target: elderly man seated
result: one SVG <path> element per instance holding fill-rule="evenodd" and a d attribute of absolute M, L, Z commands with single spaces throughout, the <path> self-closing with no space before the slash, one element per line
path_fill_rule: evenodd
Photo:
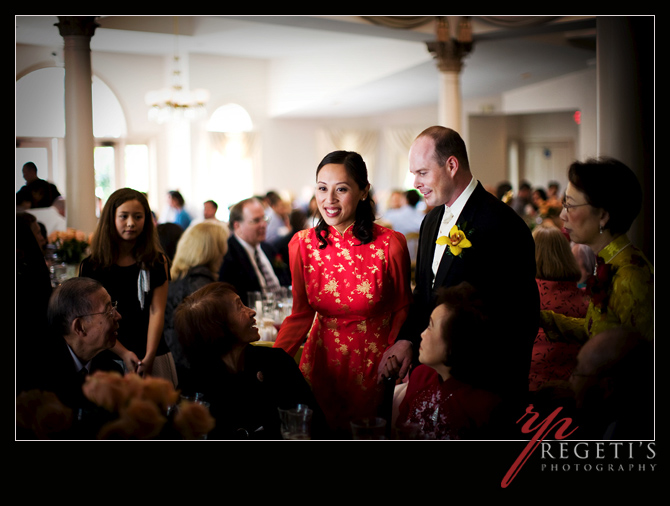
<path fill-rule="evenodd" d="M 54 290 L 49 301 L 48 311 L 49 333 L 44 339 L 35 338 L 35 354 L 29 359 L 34 371 L 23 386 L 23 390 L 37 389 L 54 393 L 63 404 L 73 410 L 74 415 L 81 419 L 83 414 L 92 406 L 83 394 L 82 387 L 86 376 L 98 370 L 123 372 L 119 364 L 102 352 L 109 349 L 115 344 L 118 321 L 121 317 L 108 293 L 99 282 L 89 278 L 81 277 L 67 280 Z M 26 367 L 27 363 L 20 363 L 16 367 Z"/>

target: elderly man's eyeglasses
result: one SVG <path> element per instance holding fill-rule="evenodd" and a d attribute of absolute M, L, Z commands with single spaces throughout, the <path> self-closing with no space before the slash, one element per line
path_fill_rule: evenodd
<path fill-rule="evenodd" d="M 117 304 L 119 304 L 115 301 L 111 303 L 111 307 L 107 310 L 106 311 L 87 314 L 77 316 L 77 318 L 79 318 L 101 314 L 105 314 L 111 318 L 113 318 L 116 310 L 117 310 Z"/>
<path fill-rule="evenodd" d="M 579 207 L 589 205 L 591 205 L 589 203 L 577 204 L 567 204 L 565 199 L 563 199 L 562 202 L 562 206 L 568 213 L 572 208 Z"/>

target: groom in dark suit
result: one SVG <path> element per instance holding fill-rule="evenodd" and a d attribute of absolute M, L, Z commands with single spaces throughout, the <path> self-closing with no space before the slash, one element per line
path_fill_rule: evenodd
<path fill-rule="evenodd" d="M 228 249 L 220 269 L 219 280 L 233 285 L 242 300 L 247 304 L 247 293 L 251 291 L 271 291 L 281 286 L 290 286 L 291 280 L 288 265 L 284 263 L 279 253 L 266 241 L 267 221 L 262 203 L 257 198 L 250 198 L 237 203 L 230 210 L 229 227 L 232 233 L 228 241 Z"/>
<path fill-rule="evenodd" d="M 453 286 L 465 281 L 473 285 L 488 304 L 492 330 L 488 336 L 470 336 L 482 343 L 481 358 L 488 372 L 485 385 L 504 396 L 524 402 L 528 389 L 528 377 L 532 347 L 538 329 L 539 297 L 535 277 L 534 243 L 530 230 L 514 210 L 486 191 L 471 174 L 465 145 L 459 134 L 451 129 L 437 126 L 428 128 L 415 139 L 409 153 L 410 171 L 415 177 L 414 185 L 423 195 L 428 206 L 433 208 L 425 217 L 421 227 L 416 266 L 416 285 L 410 313 L 395 344 L 388 349 L 382 361 L 381 372 L 388 357 L 394 356 L 399 363 L 400 378 L 406 375 L 412 362 L 417 360 L 422 331 L 427 327 L 436 302 L 435 293 L 439 287 Z"/>

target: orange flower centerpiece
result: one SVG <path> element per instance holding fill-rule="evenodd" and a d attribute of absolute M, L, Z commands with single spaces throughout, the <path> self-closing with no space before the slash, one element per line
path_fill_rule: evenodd
<path fill-rule="evenodd" d="M 84 395 L 96 405 L 118 416 L 102 426 L 98 434 L 98 439 L 202 439 L 214 428 L 214 420 L 207 407 L 200 403 L 194 402 L 182 401 L 176 409 L 172 409 L 179 399 L 179 393 L 167 379 L 152 377 L 143 378 L 133 373 L 122 376 L 118 373 L 98 371 L 88 377 L 83 387 Z"/>
<path fill-rule="evenodd" d="M 16 398 L 16 415 L 17 439 L 38 439 L 42 440 L 57 439 L 67 436 L 67 432 L 73 423 L 73 412 L 60 401 L 54 393 L 36 390 L 22 391 Z"/>
<path fill-rule="evenodd" d="M 215 422 L 207 406 L 201 402 L 179 401 L 180 395 L 168 380 L 155 377 L 143 378 L 133 373 L 122 375 L 117 372 L 98 371 L 88 376 L 82 388 L 84 394 L 92 403 L 92 408 L 85 408 L 74 411 L 62 403 L 54 393 L 35 390 L 22 392 L 17 396 L 16 405 L 17 438 L 22 439 L 77 439 L 84 438 L 137 440 L 154 439 L 205 439 L 207 434 L 214 428 Z"/>
<path fill-rule="evenodd" d="M 61 262 L 68 264 L 79 264 L 85 255 L 89 246 L 90 240 L 90 236 L 79 230 L 73 228 L 69 228 L 65 231 L 55 231 L 48 235 L 48 243 L 52 246 Z"/>

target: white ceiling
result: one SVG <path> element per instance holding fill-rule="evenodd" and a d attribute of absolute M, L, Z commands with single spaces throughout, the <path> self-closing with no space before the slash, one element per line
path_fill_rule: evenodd
<path fill-rule="evenodd" d="M 173 16 L 102 16 L 90 44 L 93 51 L 151 54 L 172 54 L 178 45 L 179 51 L 269 60 L 273 83 L 272 114 L 297 117 L 362 116 L 398 109 L 437 103 L 439 78 L 438 71 L 425 43 L 435 38 L 431 27 L 411 31 L 386 28 L 365 22 L 356 17 L 292 16 L 209 16 L 179 17 L 177 26 Z M 532 25 L 522 30 L 511 30 L 494 27 L 474 18 L 475 48 L 465 61 L 461 82 L 463 99 L 498 95 L 505 91 L 587 68 L 595 60 L 595 17 L 560 20 L 542 28 Z M 16 43 L 62 48 L 63 40 L 55 24 L 58 20 L 56 16 L 16 16 Z M 175 38 L 175 28 L 180 36 Z"/>

